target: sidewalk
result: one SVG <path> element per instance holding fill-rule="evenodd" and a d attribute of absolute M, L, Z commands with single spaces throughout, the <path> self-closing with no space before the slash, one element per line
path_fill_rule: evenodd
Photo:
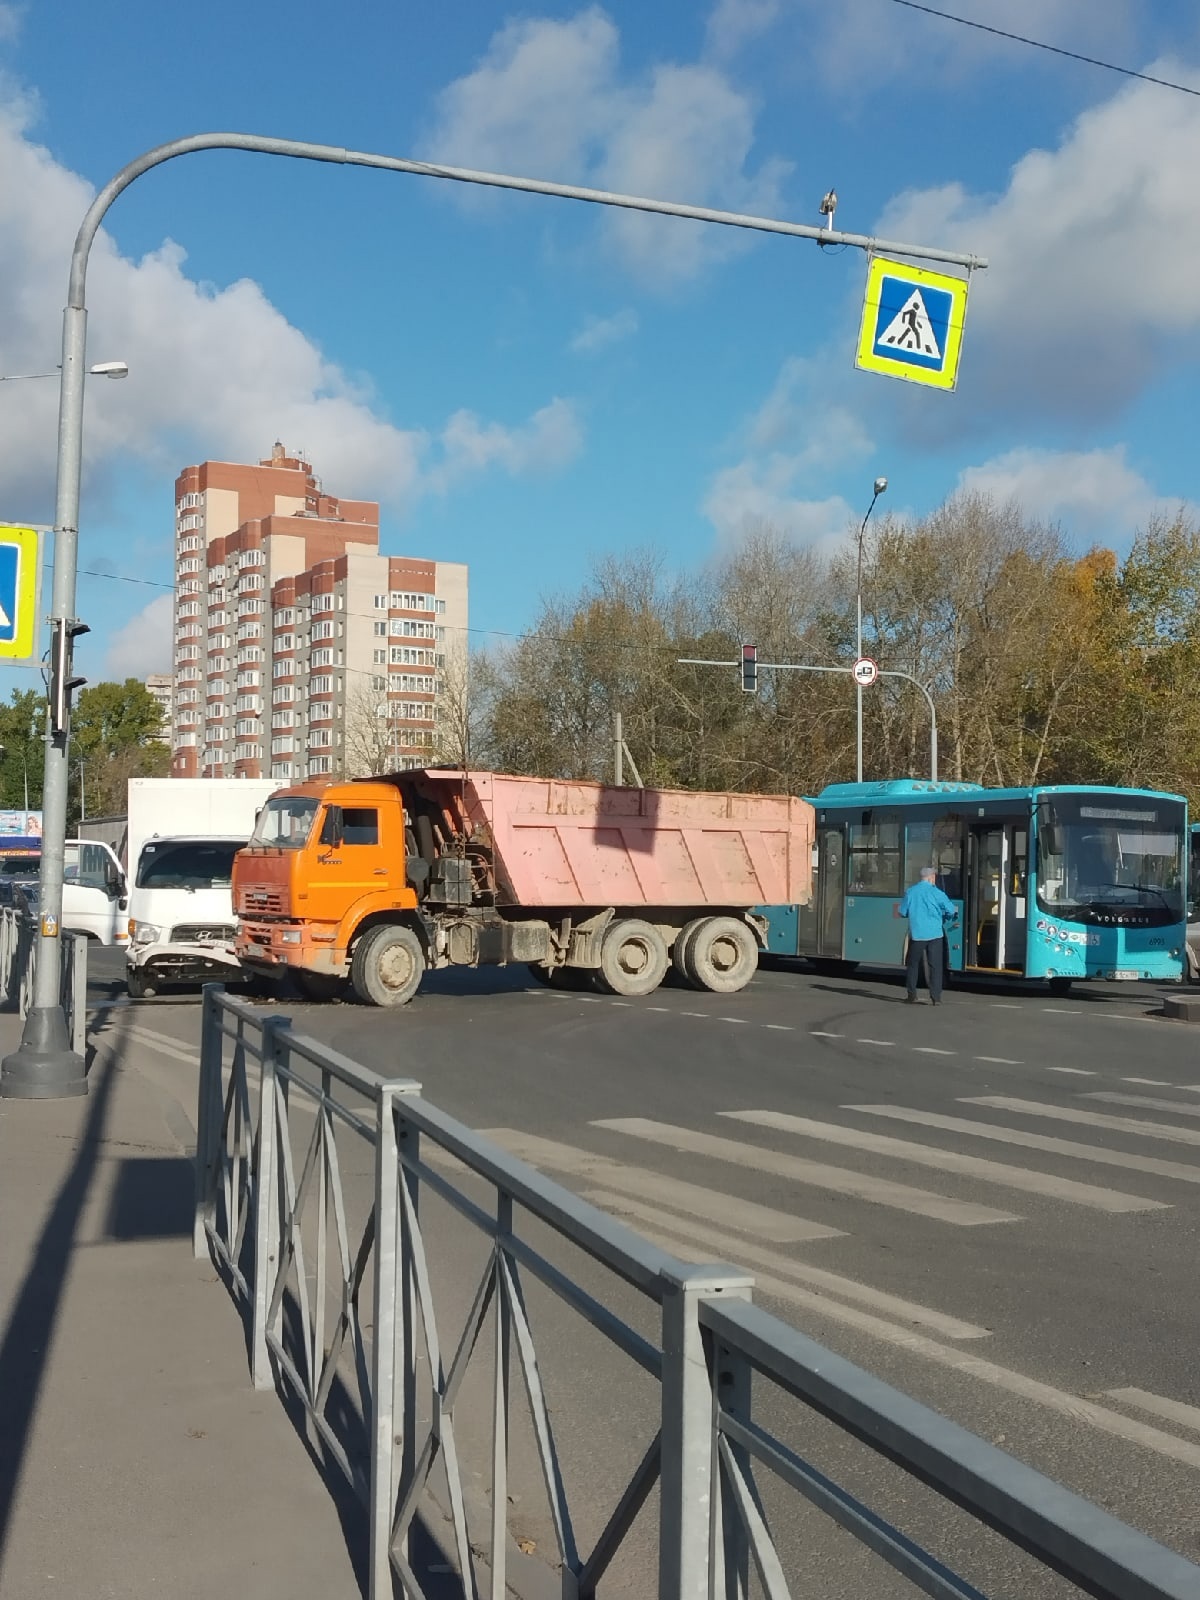
<path fill-rule="evenodd" d="M 177 1069 L 122 1037 L 122 1013 L 114 1011 L 95 1037 L 87 1099 L 52 1102 L 0 1100 L 0 1594 L 7 1600 L 145 1600 L 238 1595 L 250 1600 L 318 1596 L 323 1600 L 357 1600 L 366 1548 L 365 1520 L 341 1485 L 326 1483 L 275 1393 L 256 1393 L 250 1385 L 243 1331 L 236 1309 L 208 1263 L 193 1260 L 190 1236 L 195 1073 L 181 1051 Z M 21 1029 L 15 1016 L 0 1015 L 0 1053 L 14 1049 Z"/>

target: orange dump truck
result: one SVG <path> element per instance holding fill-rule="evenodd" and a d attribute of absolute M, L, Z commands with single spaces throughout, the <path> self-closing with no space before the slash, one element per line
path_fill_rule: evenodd
<path fill-rule="evenodd" d="M 527 963 L 539 977 L 564 986 L 595 984 L 611 994 L 644 995 L 656 988 L 672 966 L 692 986 L 730 993 L 745 986 L 756 969 L 765 925 L 751 908 L 809 899 L 814 809 L 800 798 L 624 788 L 451 769 L 431 769 L 343 783 L 303 785 L 275 792 L 259 815 L 253 838 L 235 860 L 233 883 L 239 960 L 258 973 L 295 972 L 310 995 L 331 995 L 348 983 L 362 1000 L 391 1007 L 411 1000 L 427 967 Z"/>

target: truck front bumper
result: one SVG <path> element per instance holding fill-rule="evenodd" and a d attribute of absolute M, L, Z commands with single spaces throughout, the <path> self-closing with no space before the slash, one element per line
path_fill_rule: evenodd
<path fill-rule="evenodd" d="M 236 956 L 246 968 L 262 973 L 274 972 L 286 967 L 333 976 L 343 976 L 346 971 L 345 952 L 334 948 L 332 927 L 318 929 L 325 937 L 314 937 L 314 930 L 307 924 L 259 921 L 240 918 L 238 926 Z"/>

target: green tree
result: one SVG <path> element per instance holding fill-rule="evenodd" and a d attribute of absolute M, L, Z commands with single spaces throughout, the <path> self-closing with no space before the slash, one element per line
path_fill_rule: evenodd
<path fill-rule="evenodd" d="M 71 773 L 68 824 L 75 825 L 85 803 L 87 815 L 119 814 L 125 810 L 129 777 L 168 775 L 171 753 L 161 737 L 161 713 L 158 703 L 139 680 L 128 677 L 123 683 L 103 682 L 84 689 L 78 697 L 72 718 Z"/>
<path fill-rule="evenodd" d="M 41 803 L 44 757 L 43 729 L 45 716 L 45 698 L 34 690 L 13 690 L 9 704 L 0 707 L 0 744 L 4 751 L 0 764 L 0 801 L 7 809 L 24 806 L 27 786 L 29 807 L 39 810 Z"/>

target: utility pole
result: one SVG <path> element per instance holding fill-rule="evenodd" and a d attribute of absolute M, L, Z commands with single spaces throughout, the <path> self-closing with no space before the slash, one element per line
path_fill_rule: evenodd
<path fill-rule="evenodd" d="M 877 477 L 874 482 L 873 496 L 859 530 L 857 548 L 856 608 L 857 614 L 856 649 L 856 661 L 861 660 L 863 653 L 862 628 L 862 575 L 863 545 L 866 526 L 877 499 L 887 488 L 888 481 L 886 477 Z M 856 683 L 856 779 L 860 784 L 863 780 L 863 686 Z"/>

